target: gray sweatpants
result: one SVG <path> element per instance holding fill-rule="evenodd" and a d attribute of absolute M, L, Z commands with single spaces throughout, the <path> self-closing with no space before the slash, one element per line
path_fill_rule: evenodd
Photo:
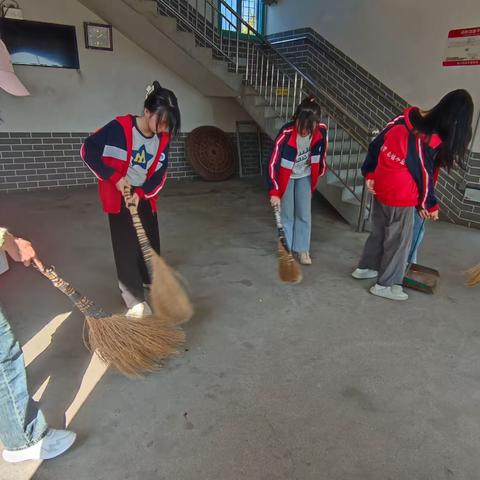
<path fill-rule="evenodd" d="M 377 283 L 382 286 L 402 285 L 412 240 L 412 233 L 414 217 L 414 207 L 393 207 L 382 204 L 375 197 L 373 206 L 372 231 L 365 245 L 363 253 L 359 263 L 359 268 L 377 270 L 379 274 Z"/>

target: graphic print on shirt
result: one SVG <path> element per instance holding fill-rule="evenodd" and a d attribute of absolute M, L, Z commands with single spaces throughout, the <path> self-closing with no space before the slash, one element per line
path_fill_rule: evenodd
<path fill-rule="evenodd" d="M 141 186 L 146 180 L 149 169 L 155 159 L 159 146 L 159 137 L 155 135 L 151 137 L 145 137 L 135 125 L 132 130 L 132 152 L 129 167 L 127 173 L 127 178 L 132 186 Z"/>
<path fill-rule="evenodd" d="M 147 152 L 145 145 L 141 145 L 141 147 L 137 150 L 133 150 L 132 153 L 132 157 L 131 166 L 133 167 L 138 166 L 144 169 L 146 169 L 148 164 L 153 157 L 154 156 Z"/>
<path fill-rule="evenodd" d="M 311 135 L 303 137 L 299 135 L 297 137 L 297 155 L 295 163 L 293 169 L 291 178 L 296 179 L 304 177 L 310 175 L 310 168 L 311 148 Z"/>

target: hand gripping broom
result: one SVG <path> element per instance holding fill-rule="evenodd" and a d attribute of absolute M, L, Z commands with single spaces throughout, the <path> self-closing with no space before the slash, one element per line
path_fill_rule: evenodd
<path fill-rule="evenodd" d="M 279 239 L 278 244 L 278 271 L 280 279 L 284 282 L 296 284 L 302 281 L 303 277 L 301 269 L 299 265 L 295 260 L 286 241 L 284 229 L 281 221 L 280 206 L 278 205 L 273 206 Z"/>
<path fill-rule="evenodd" d="M 155 252 L 151 246 L 138 214 L 138 210 L 132 199 L 130 187 L 126 187 L 124 191 L 124 197 L 126 206 L 130 212 L 145 263 L 149 272 L 150 278 L 152 282 L 150 290 L 150 301 L 154 314 L 159 317 L 165 322 L 172 325 L 179 325 L 190 320 L 194 313 L 192 305 L 187 294 L 177 278 L 175 271 L 166 263 L 164 259 Z"/>
<path fill-rule="evenodd" d="M 159 361 L 177 353 L 184 342 L 184 333 L 179 329 L 153 316 L 134 319 L 120 315 L 113 315 L 106 312 L 76 290 L 68 283 L 57 275 L 53 267 L 46 268 L 37 260 L 35 264 L 36 269 L 51 281 L 53 285 L 68 297 L 72 302 L 85 316 L 84 343 L 91 352 L 96 352 L 105 363 L 128 376 L 135 376 L 145 372 L 157 370 L 159 366 Z"/>

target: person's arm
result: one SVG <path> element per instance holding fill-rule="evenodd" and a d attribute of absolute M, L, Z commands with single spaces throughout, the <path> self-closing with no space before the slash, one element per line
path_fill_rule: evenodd
<path fill-rule="evenodd" d="M 380 152 L 385 140 L 385 136 L 386 130 L 384 130 L 376 137 L 372 141 L 369 145 L 367 155 L 361 169 L 363 176 L 368 180 L 373 178 L 373 174 L 376 168 L 378 163 L 378 159 Z"/>
<path fill-rule="evenodd" d="M 288 133 L 286 129 L 282 129 L 278 135 L 275 141 L 273 151 L 269 162 L 268 169 L 268 173 L 267 177 L 270 200 L 272 206 L 279 205 L 280 203 L 280 196 L 279 187 L 277 181 L 277 175 L 281 160 L 281 154 L 283 146 L 287 139 L 289 131 Z"/>
<path fill-rule="evenodd" d="M 169 150 L 169 146 L 167 146 L 162 154 L 155 171 L 149 179 L 147 179 L 141 187 L 136 187 L 134 191 L 140 199 L 150 199 L 156 196 L 163 187 L 166 179 L 168 166 Z"/>
<path fill-rule="evenodd" d="M 411 162 L 407 164 L 414 179 L 417 184 L 419 196 L 417 209 L 421 218 L 426 219 L 438 220 L 439 216 L 439 204 L 435 192 L 435 186 L 438 176 L 438 168 L 432 155 L 428 155 L 425 150 L 423 142 L 419 138 L 415 138 L 415 145 L 418 157 L 416 162 Z"/>
<path fill-rule="evenodd" d="M 80 153 L 83 160 L 95 176 L 99 179 L 105 181 L 109 181 L 116 185 L 123 176 L 113 168 L 105 164 L 103 160 L 104 157 L 110 157 L 114 159 L 127 161 L 127 152 L 123 149 L 109 145 L 109 136 L 121 135 L 121 125 L 115 120 L 114 120 L 87 138 L 82 146 Z"/>
<path fill-rule="evenodd" d="M 30 242 L 21 238 L 18 238 L 13 235 L 5 228 L 0 228 L 0 249 L 5 250 L 13 260 L 17 262 L 23 262 L 25 266 L 29 266 L 32 261 L 33 261 L 39 266 L 43 267 L 36 257 L 36 253 Z"/>

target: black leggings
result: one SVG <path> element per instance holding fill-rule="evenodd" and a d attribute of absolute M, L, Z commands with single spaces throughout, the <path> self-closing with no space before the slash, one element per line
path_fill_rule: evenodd
<path fill-rule="evenodd" d="M 117 214 L 108 214 L 114 257 L 120 289 L 124 300 L 128 308 L 145 300 L 144 289 L 144 284 L 150 284 L 151 282 L 142 254 L 130 213 L 122 199 L 121 211 Z M 160 240 L 157 216 L 152 210 L 150 202 L 146 200 L 141 200 L 138 207 L 139 216 L 148 238 L 153 249 L 160 255 Z"/>

